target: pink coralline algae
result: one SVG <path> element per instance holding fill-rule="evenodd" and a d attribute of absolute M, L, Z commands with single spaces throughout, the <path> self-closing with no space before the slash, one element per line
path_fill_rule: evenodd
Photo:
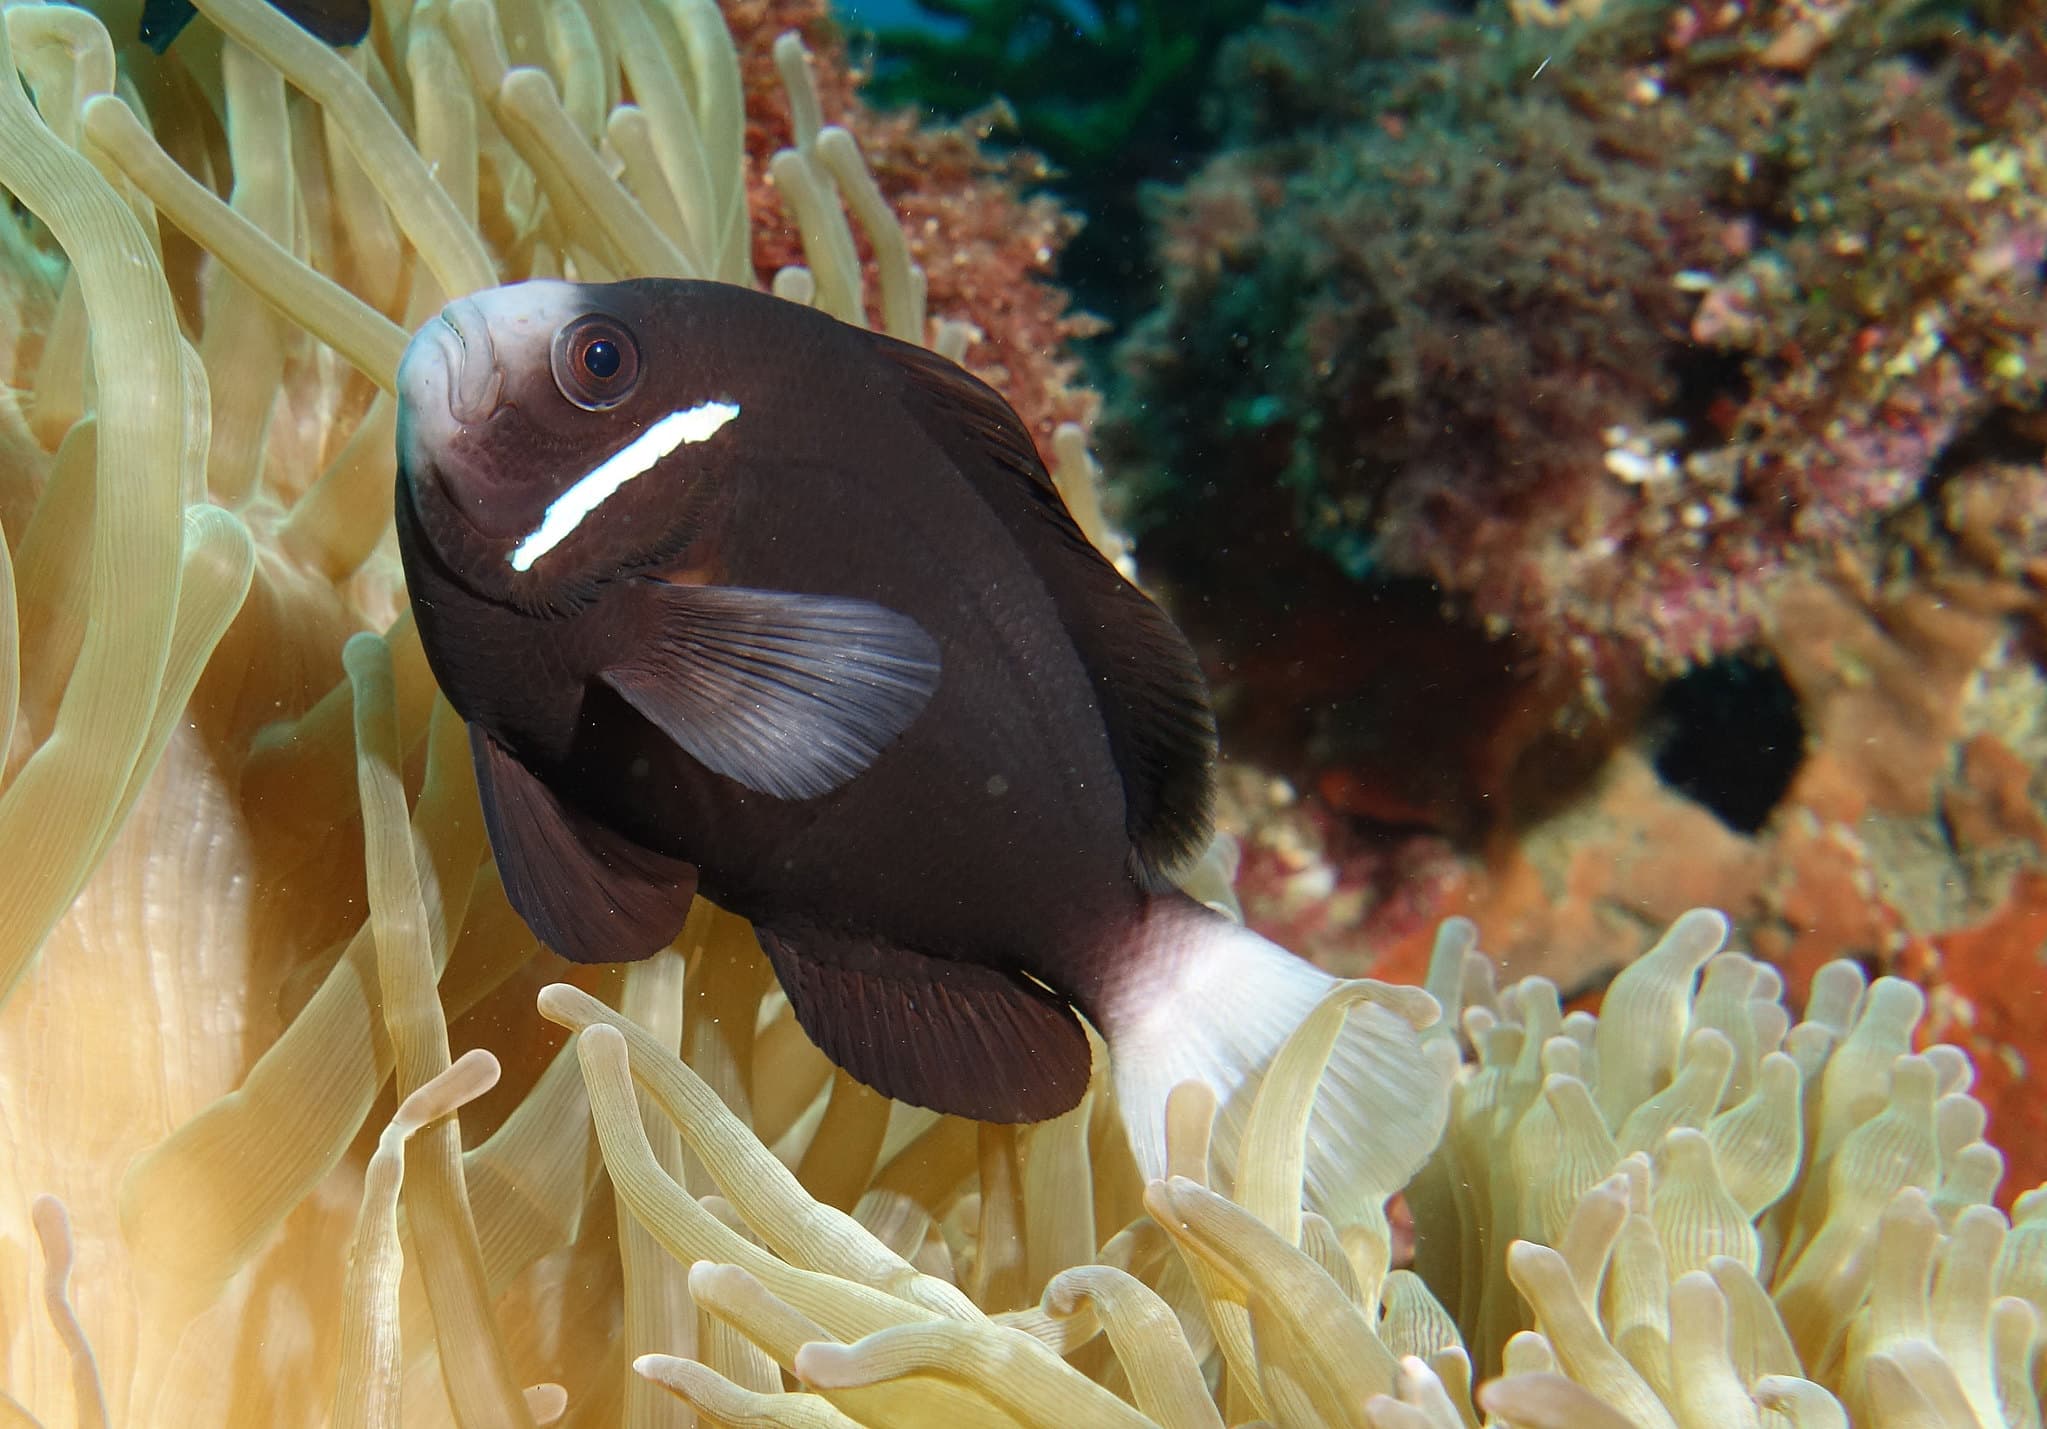
<path fill-rule="evenodd" d="M 1120 436 L 1145 555 L 1199 588 L 1256 590 L 1282 611 L 1292 599 L 1274 552 L 1304 542 L 1367 584 L 1416 577 L 1437 585 L 1454 618 L 1474 620 L 1575 685 L 1580 713 L 1608 710 L 1649 679 L 1756 645 L 1778 584 L 1846 551 L 1886 569 L 1892 519 L 1974 461 L 2037 463 L 2047 344 L 2047 18 L 2036 3 L 1948 13 L 1833 0 L 1826 4 L 1571 7 L 1580 24 L 1501 33 L 1425 15 L 1386 25 L 1340 6 L 1326 19 L 1285 18 L 1239 45 L 1236 71 L 1251 93 L 1242 141 L 1160 202 L 1166 301 L 1122 348 L 1130 385 Z"/>
<path fill-rule="evenodd" d="M 824 121 L 852 129 L 884 195 L 902 223 L 912 257 L 925 271 L 932 318 L 964 323 L 971 329 L 964 365 L 1002 391 L 1030 428 L 1049 462 L 1053 430 L 1066 421 L 1092 425 L 1100 400 L 1080 379 L 1068 340 L 1095 332 L 1095 320 L 1069 309 L 1067 294 L 1050 279 L 1058 256 L 1078 224 L 1048 196 L 1021 197 L 1022 191 L 1044 179 L 1042 163 L 1029 153 L 993 153 L 980 142 L 978 119 L 963 126 L 927 126 L 908 113 L 876 114 L 857 96 L 861 76 L 851 62 L 826 0 L 733 0 L 723 7 L 738 46 L 748 101 L 749 200 L 754 222 L 756 267 L 764 276 L 801 257 L 799 235 L 766 176 L 768 158 L 791 141 L 790 121 L 772 53 L 775 37 L 794 30 L 809 44 Z"/>

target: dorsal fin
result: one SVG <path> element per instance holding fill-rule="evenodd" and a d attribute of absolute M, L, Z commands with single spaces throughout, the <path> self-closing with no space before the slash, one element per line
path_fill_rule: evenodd
<path fill-rule="evenodd" d="M 875 349 L 906 378 L 906 404 L 1016 539 L 1054 600 L 1063 625 L 1091 679 L 1126 797 L 1126 824 L 1140 873 L 1154 885 L 1205 848 L 1211 832 L 1216 735 L 1206 684 L 1192 649 L 1172 622 L 1089 542 L 1067 510 L 1025 427 L 1001 396 L 950 360 L 929 350 L 871 333 Z"/>

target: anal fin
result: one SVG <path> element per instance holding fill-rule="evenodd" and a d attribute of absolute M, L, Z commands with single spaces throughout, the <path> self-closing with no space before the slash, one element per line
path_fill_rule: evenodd
<path fill-rule="evenodd" d="M 631 961 L 649 957 L 671 943 L 683 926 L 696 888 L 696 871 L 691 864 L 648 850 L 567 805 L 489 732 L 471 723 L 471 742 L 485 822 L 505 891 L 513 907 L 548 947 L 573 961 L 598 963 Z"/>
<path fill-rule="evenodd" d="M 874 938 L 810 929 L 780 931 L 756 929 L 801 1027 L 828 1057 L 856 1079 L 900 1101 L 977 1120 L 1002 1123 L 1039 1122 L 1077 1106 L 1089 1083 L 1093 1051 L 1081 1022 L 1063 998 L 1020 976 L 897 948 Z"/>

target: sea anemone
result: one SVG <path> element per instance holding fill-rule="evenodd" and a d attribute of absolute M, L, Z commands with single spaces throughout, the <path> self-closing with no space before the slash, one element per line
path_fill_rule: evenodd
<path fill-rule="evenodd" d="M 1985 1111 L 1967 1092 L 1974 1072 L 1965 1054 L 1945 1044 L 1912 1051 L 1926 999 L 1917 986 L 1839 960 L 1815 974 L 1803 1019 L 1793 1024 L 1773 968 L 1722 948 L 1728 925 L 1718 913 L 1688 913 L 1609 986 L 1599 1015 L 1561 1012 L 1555 985 L 1530 977 L 1496 995 L 1470 926 L 1453 921 L 1439 939 L 1429 981 L 1477 1052 L 1458 1074 L 1449 1132 L 1408 1195 L 1418 1227 L 1415 1271 L 1440 1294 L 1477 1362 L 1504 1372 L 1478 1398 L 1514 1423 L 1599 1425 L 2039 1424 L 2035 1356 L 2043 1297 L 2038 1243 L 2047 1196 L 2021 1196 L 2014 1228 L 1992 1204 L 2005 1163 L 1983 1139 Z"/>
<path fill-rule="evenodd" d="M 201 0 L 224 40 L 175 64 L 119 67 L 107 28 L 83 9 L 21 4 L 0 22 L 0 183 L 24 208 L 0 216 L 11 401 L 0 402 L 0 701 L 8 753 L 0 835 L 13 860 L 0 907 L 0 1422 L 177 1425 L 633 1423 L 835 1424 L 1468 1424 L 1476 1399 L 1515 1424 L 1753 1420 L 1761 1403 L 1813 1425 L 1849 1406 L 1880 1424 L 1993 1412 L 2033 1424 L 2034 1306 L 2047 1287 L 2028 1201 L 2014 1233 L 1987 1204 L 1997 1172 L 1959 1053 L 1908 1050 L 1917 994 L 1829 968 L 1795 1028 L 1767 968 L 1717 951 L 1725 925 L 1695 914 L 1613 986 L 1604 1021 L 1562 1012 L 1539 980 L 1494 997 L 1469 924 L 1445 926 L 1432 991 L 1341 983 L 1276 1058 L 1240 1129 L 1243 1176 L 1221 1185 L 1207 1157 L 1214 1098 L 1185 1087 L 1169 1109 L 1170 1179 L 1142 1184 L 1105 1088 L 1049 1124 L 989 1128 L 892 1105 L 829 1066 L 798 1030 L 745 923 L 702 902 L 673 949 L 630 968 L 571 969 L 541 951 L 505 903 L 487 853 L 461 729 L 427 675 L 389 550 L 394 370 L 404 331 L 450 295 L 529 274 L 695 273 L 753 282 L 742 69 L 709 0 L 382 7 L 371 44 L 342 57 L 257 0 Z M 1350 1005 L 1366 997 L 1430 1026 L 1429 1064 L 1456 1087 L 1448 1134 L 1411 1188 L 1417 1269 L 1397 1271 L 1386 1184 L 1358 1188 L 1359 1222 L 1334 1226 L 1300 1207 L 1305 1125 L 1322 1064 Z M 801 43 L 779 41 L 795 141 L 770 166 L 807 260 L 774 275 L 776 290 L 958 353 L 968 331 L 924 316 L 925 286 L 850 134 L 821 124 Z M 1080 432 L 1053 441 L 1060 483 L 1104 547 Z M 1387 1146 L 1382 1165 L 1422 1165 L 1430 1146 Z"/>
<path fill-rule="evenodd" d="M 1 705 L 9 777 L 0 817 L 18 849 L 0 908 L 0 1108 L 10 1155 L 0 1160 L 0 1386 L 54 1418 L 75 1391 L 79 1422 L 297 1423 L 323 1415 L 335 1387 L 399 1383 L 336 1368 L 393 1348 L 432 1303 L 453 1402 L 468 1423 L 525 1417 L 490 1309 L 515 1278 L 570 1242 L 595 1171 L 577 1084 L 567 1106 L 540 1073 L 555 1050 L 530 1008 L 540 955 L 494 885 L 458 728 L 425 672 L 390 546 L 395 368 L 407 331 L 451 295 L 538 274 L 693 273 L 752 283 L 757 252 L 794 246 L 752 216 L 769 182 L 809 261 L 774 272 L 778 291 L 1034 377 L 1016 400 L 1042 430 L 1077 509 L 1090 505 L 1084 440 L 1046 420 L 1075 407 L 1049 355 L 1030 367 L 1008 349 L 1056 313 L 968 214 L 1041 245 L 1043 215 L 1004 196 L 957 143 L 940 144 L 904 234 L 848 131 L 830 124 L 797 36 L 737 47 L 715 5 L 432 5 L 380 8 L 371 43 L 344 57 L 259 0 L 212 1 L 168 61 L 119 48 L 99 18 L 72 6 L 16 6 L 0 35 L 0 184 L 17 202 L 0 218 L 11 399 L 0 405 Z M 464 1118 L 477 1145 L 465 1171 L 452 1121 L 426 1127 L 413 1145 L 405 1240 L 377 1237 L 399 1144 L 372 1160 L 394 1070 L 406 1127 L 449 1062 L 449 1018 L 457 1046 L 489 1045 L 508 1072 L 505 1091 Z M 374 1308 L 402 1243 L 415 1283 L 381 1339 Z M 763 63 L 786 84 L 786 118 L 748 115 L 743 96 Z M 993 273 L 1010 279 L 1003 313 L 960 306 Z M 416 1332 L 387 1367 L 439 1378 Z M 577 1386 L 605 1379 L 594 1348 L 556 1377 Z M 632 1007 L 643 973 L 591 982 Z M 593 1347 L 620 1312 L 594 1288 Z M 920 142 L 897 123 L 883 138 L 897 164 Z M 927 284 L 915 253 L 948 261 Z M 789 5 L 740 7 L 760 25 Z M 347 1256 L 359 1202 L 363 1253 Z"/>

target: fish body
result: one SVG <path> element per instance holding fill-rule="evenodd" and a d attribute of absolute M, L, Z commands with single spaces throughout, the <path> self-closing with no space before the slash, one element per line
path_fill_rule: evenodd
<path fill-rule="evenodd" d="M 527 283 L 457 301 L 413 340 L 400 373 L 398 532 L 422 643 L 451 704 L 469 722 L 493 848 L 512 904 L 558 953 L 596 962 L 646 957 L 671 941 L 695 891 L 752 921 L 805 1030 L 837 1063 L 891 1096 L 985 1120 L 1034 1121 L 1073 1107 L 1087 1087 L 1092 1054 L 1076 1010 L 1105 1032 L 1122 1096 L 1154 1119 L 1181 1074 L 1206 1076 L 1225 1094 L 1248 1083 L 1329 979 L 1175 891 L 1169 875 L 1207 842 L 1215 751 L 1213 723 L 1195 656 L 1168 620 L 1082 537 L 1023 429 L 1001 397 L 944 358 L 752 290 L 705 282 L 644 280 L 610 285 Z M 1163 1143 L 1136 1134 L 1141 1160 L 1160 1162 Z"/>

